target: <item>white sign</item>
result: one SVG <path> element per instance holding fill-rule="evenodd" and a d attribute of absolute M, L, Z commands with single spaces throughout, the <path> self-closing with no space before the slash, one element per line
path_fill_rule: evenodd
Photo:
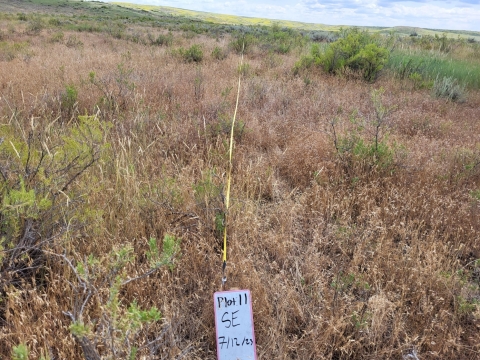
<path fill-rule="evenodd" d="M 254 331 L 251 295 L 249 290 L 237 290 L 233 291 L 218 292 L 214 293 L 215 324 L 216 328 L 217 354 L 218 360 L 256 360 L 257 358 Z"/>

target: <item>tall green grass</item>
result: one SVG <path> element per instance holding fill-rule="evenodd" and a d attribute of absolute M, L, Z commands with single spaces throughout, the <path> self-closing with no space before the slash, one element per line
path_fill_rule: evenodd
<path fill-rule="evenodd" d="M 408 78 L 415 73 L 421 75 L 424 79 L 433 80 L 437 78 L 447 77 L 455 79 L 460 83 L 471 89 L 480 89 L 480 63 L 467 60 L 452 59 L 448 55 L 423 51 L 414 51 L 396 50 L 391 53 L 386 67 L 395 73 L 395 75 L 402 79 Z"/>

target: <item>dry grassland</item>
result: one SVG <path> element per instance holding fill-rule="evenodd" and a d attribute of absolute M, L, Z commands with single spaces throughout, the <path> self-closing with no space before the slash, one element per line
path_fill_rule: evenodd
<path fill-rule="evenodd" d="M 480 93 L 471 90 L 467 103 L 448 102 L 431 97 L 428 90 L 412 90 L 411 86 L 384 73 L 375 83 L 324 74 L 316 69 L 297 77 L 291 72 L 299 52 L 286 55 L 270 54 L 257 46 L 246 54 L 237 120 L 231 204 L 227 237 L 229 238 L 228 287 L 250 288 L 252 296 L 259 359 L 478 359 L 480 357 Z M 12 32 L 8 22 L 1 23 L 5 42 L 28 43 L 13 59 L 0 59 L 0 132 L 43 134 L 46 143 L 76 122 L 78 115 L 96 115 L 101 123 L 112 123 L 103 140 L 107 144 L 99 160 L 76 179 L 62 199 L 66 205 L 91 209 L 75 230 L 59 232 L 49 247 L 43 270 L 14 284 L 0 281 L 0 358 L 9 358 L 13 346 L 24 343 L 30 348 L 30 358 L 83 359 L 81 344 L 68 330 L 72 320 L 64 312 L 73 311 L 83 298 L 75 275 L 64 259 L 70 259 L 74 264 L 91 254 L 101 259 L 115 248 L 131 245 L 137 258 L 125 267 L 131 278 L 148 270 L 148 239 L 161 239 L 168 233 L 181 239 L 181 254 L 172 269 L 167 267 L 120 288 L 121 305 L 136 300 L 142 308 L 156 306 L 162 313 L 162 319 L 139 330 L 139 359 L 216 359 L 212 294 L 221 287 L 221 234 L 214 220 L 223 210 L 222 193 L 226 179 L 228 132 L 235 101 L 240 56 L 228 50 L 229 36 L 217 40 L 199 35 L 189 39 L 175 31 L 171 48 L 138 44 L 104 34 L 64 32 L 63 38 L 52 41 L 55 32 L 43 29 L 38 35 L 29 35 L 17 24 Z M 384 88 L 382 104 L 393 109 L 382 128 L 382 139 L 392 152 L 390 162 L 385 167 L 366 155 L 361 157 L 336 152 L 332 122 L 334 119 L 337 138 L 356 134 L 367 142 L 372 139 L 371 122 L 375 116 L 371 90 Z M 98 295 L 87 302 L 83 315 L 94 331 L 105 308 L 110 286 L 98 280 Z M 186 63 L 172 50 L 200 43 L 205 57 L 201 63 Z M 68 108 L 62 104 L 67 86 L 74 87 L 79 94 Z M 210 55 L 216 46 L 228 52 L 227 59 L 217 60 Z M 114 359 L 106 343 L 95 344 L 100 355 Z M 64 199 L 76 195 L 75 205 Z M 0 164 L 5 174 L 9 165 Z"/>

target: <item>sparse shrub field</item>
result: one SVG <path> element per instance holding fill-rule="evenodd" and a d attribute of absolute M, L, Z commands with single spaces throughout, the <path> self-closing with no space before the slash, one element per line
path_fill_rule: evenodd
<path fill-rule="evenodd" d="M 468 63 L 471 76 L 479 79 L 478 44 L 473 41 L 370 35 L 352 29 L 338 34 L 313 32 L 308 34 L 281 28 L 218 25 L 164 17 L 164 23 L 142 11 L 133 12 L 99 3 L 48 1 L 60 13 L 43 15 L 0 1 L 8 11 L 0 14 L 0 359 L 216 359 L 212 293 L 220 289 L 222 236 L 225 216 L 224 198 L 230 133 L 239 75 L 242 81 L 234 137 L 232 192 L 227 228 L 229 242 L 228 287 L 248 288 L 252 291 L 257 348 L 260 359 L 477 359 L 480 352 L 480 103 L 478 81 L 458 70 L 443 70 L 446 63 Z M 428 63 L 427 52 L 444 60 Z M 95 6 L 95 16 L 85 12 L 87 6 Z M 75 6 L 84 16 L 71 16 Z"/>

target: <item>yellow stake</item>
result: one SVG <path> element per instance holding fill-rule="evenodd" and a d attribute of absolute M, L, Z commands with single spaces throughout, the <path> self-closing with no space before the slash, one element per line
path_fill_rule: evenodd
<path fill-rule="evenodd" d="M 229 156 L 229 163 L 227 175 L 227 189 L 226 194 L 225 213 L 225 217 L 223 243 L 223 269 L 225 269 L 227 257 L 227 218 L 230 202 L 231 173 L 233 165 L 232 164 L 233 152 L 234 130 L 235 123 L 238 106 L 241 80 L 241 72 L 239 73 L 237 94 L 236 103 L 234 114 L 231 127 L 230 139 Z M 243 48 L 242 50 L 242 54 L 240 68 L 240 70 L 243 65 Z"/>

